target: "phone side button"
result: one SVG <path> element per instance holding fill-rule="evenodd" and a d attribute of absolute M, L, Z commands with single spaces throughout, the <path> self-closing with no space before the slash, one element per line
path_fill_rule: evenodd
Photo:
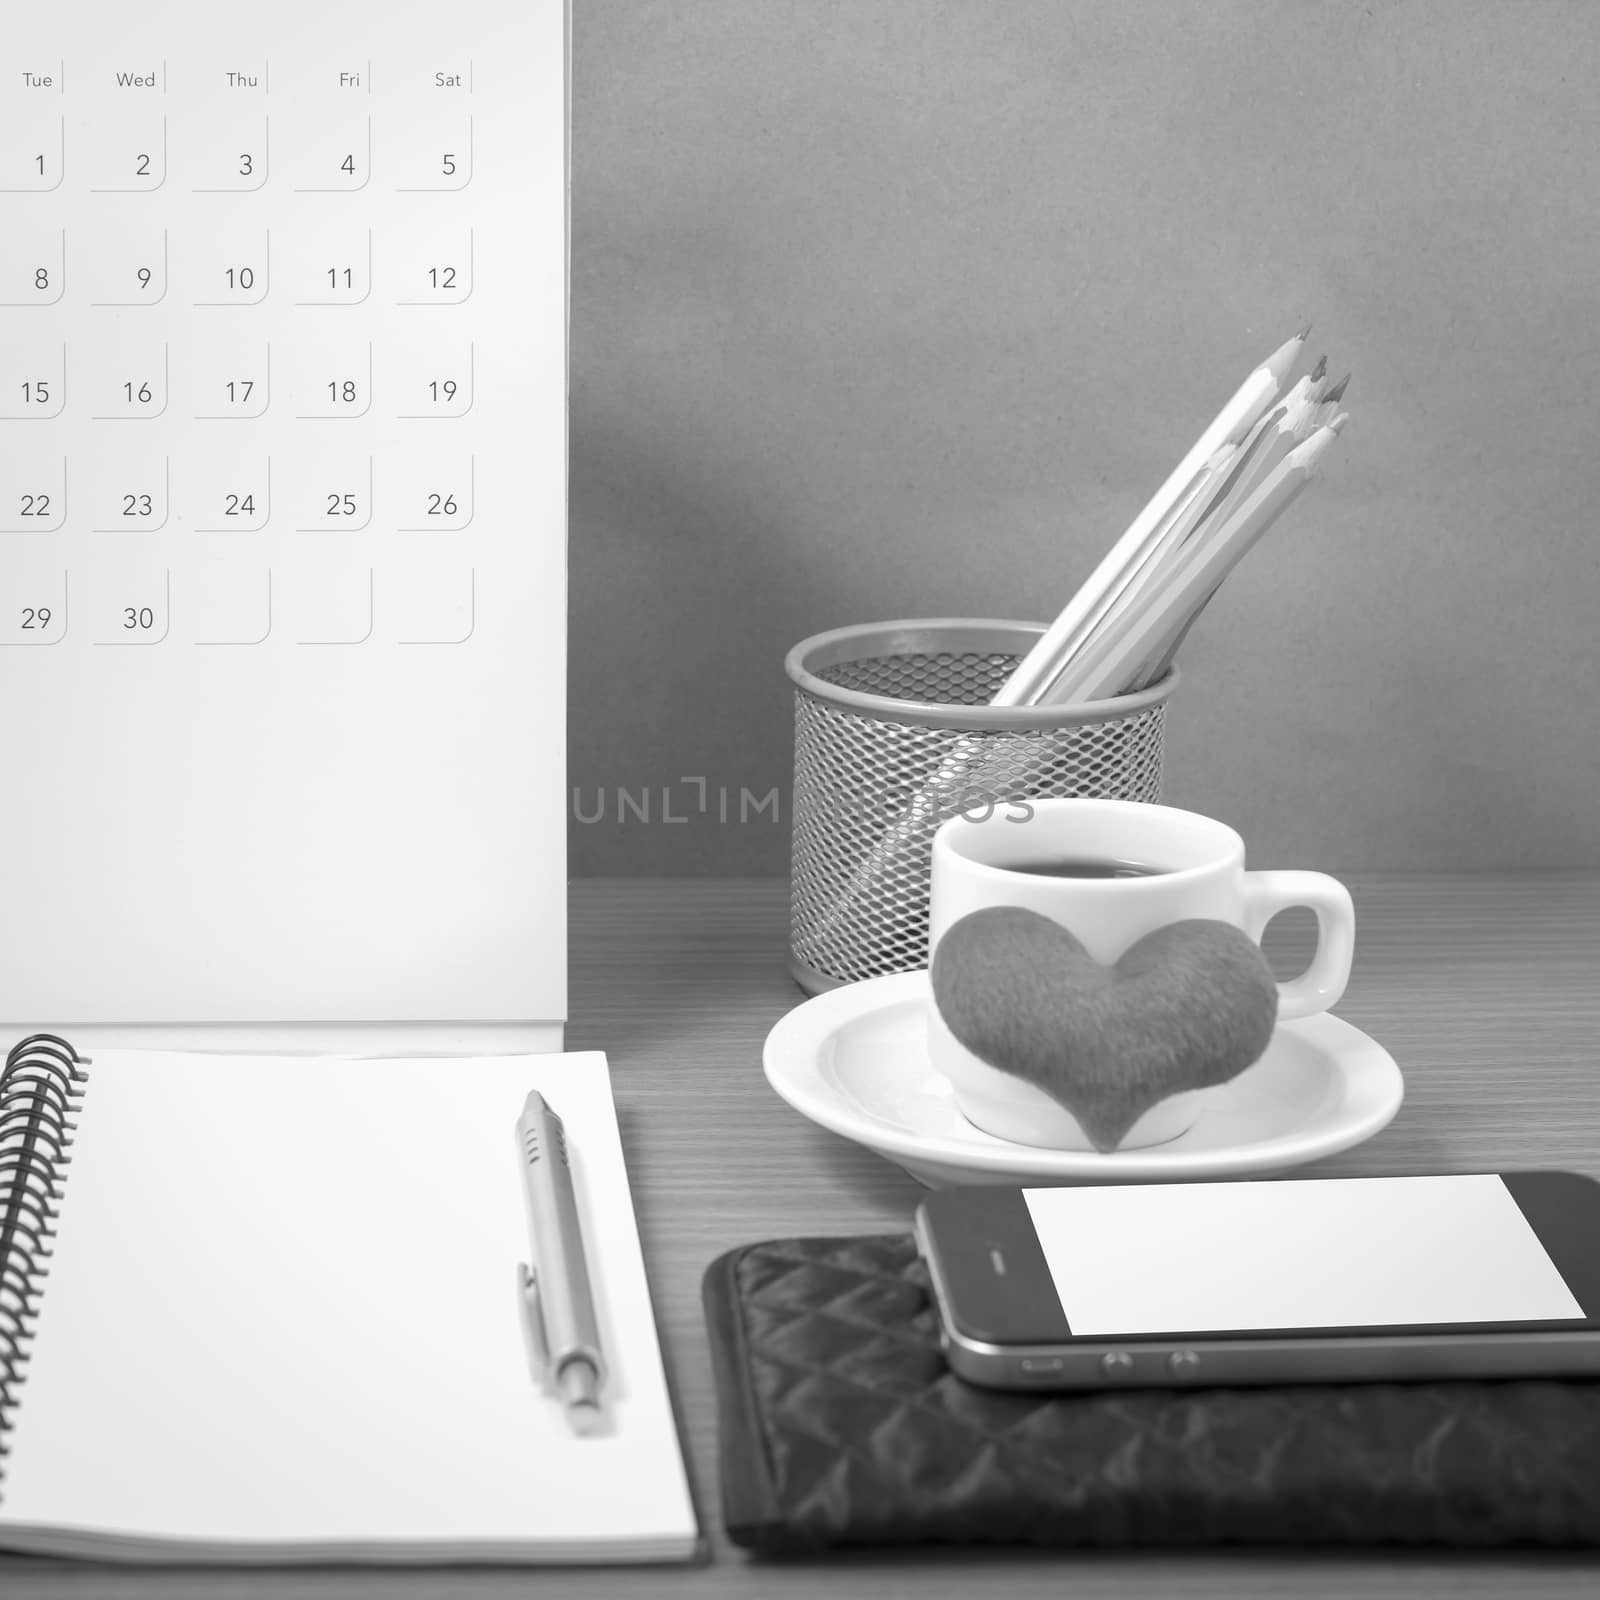
<path fill-rule="evenodd" d="M 1102 1356 L 1099 1364 L 1102 1377 L 1117 1380 L 1126 1379 L 1132 1375 L 1134 1364 L 1133 1357 L 1125 1351 L 1111 1351 Z"/>
<path fill-rule="evenodd" d="M 1200 1358 L 1194 1351 L 1185 1349 L 1173 1352 L 1168 1359 L 1168 1370 L 1173 1379 L 1183 1381 L 1192 1380 L 1198 1376 L 1200 1365 Z"/>

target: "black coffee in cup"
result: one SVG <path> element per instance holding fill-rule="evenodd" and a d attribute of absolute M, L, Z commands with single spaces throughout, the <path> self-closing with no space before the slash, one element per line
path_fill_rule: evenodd
<path fill-rule="evenodd" d="M 1158 865 L 1124 859 L 1063 857 L 1006 864 L 1006 870 L 1037 876 L 1078 879 L 1131 879 L 1162 875 L 1173 869 Z"/>

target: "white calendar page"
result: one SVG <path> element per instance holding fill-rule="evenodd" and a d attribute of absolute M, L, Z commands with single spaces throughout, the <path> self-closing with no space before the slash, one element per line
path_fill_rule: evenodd
<path fill-rule="evenodd" d="M 9 12 L 0 40 L 0 750 L 0 1016 L 51 1024 L 550 1020 L 565 1013 L 566 39 L 562 0 L 286 0 L 238 11 L 203 0 L 58 0 Z"/>

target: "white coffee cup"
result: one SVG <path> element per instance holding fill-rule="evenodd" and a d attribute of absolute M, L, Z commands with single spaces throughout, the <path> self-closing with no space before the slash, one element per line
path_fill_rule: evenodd
<path fill-rule="evenodd" d="M 1310 870 L 1247 871 L 1244 842 L 1231 827 L 1198 813 L 1147 803 L 1091 799 L 1046 799 L 999 806 L 981 819 L 953 818 L 942 825 L 933 839 L 929 961 L 948 928 L 970 913 L 995 906 L 1023 907 L 1050 918 L 1073 933 L 1096 960 L 1110 966 L 1142 937 L 1171 923 L 1190 918 L 1216 919 L 1237 926 L 1258 942 L 1272 916 L 1290 907 L 1309 906 L 1318 921 L 1318 949 L 1304 974 L 1279 985 L 1279 1021 L 1307 1017 L 1334 1006 L 1348 983 L 1353 952 L 1354 910 L 1348 890 L 1333 877 Z M 962 1113 L 978 1128 L 1014 1142 L 1060 1149 L 1093 1148 L 1077 1119 L 1042 1089 L 985 1063 L 955 1039 L 930 1000 L 928 1035 L 932 1064 L 949 1080 Z M 1169 1096 L 1141 1117 L 1117 1148 L 1125 1150 L 1163 1143 L 1187 1131 L 1199 1117 L 1207 1090 Z M 1061 876 L 1018 869 L 1053 861 L 1127 861 L 1161 869 L 1151 875 L 1105 878 Z"/>

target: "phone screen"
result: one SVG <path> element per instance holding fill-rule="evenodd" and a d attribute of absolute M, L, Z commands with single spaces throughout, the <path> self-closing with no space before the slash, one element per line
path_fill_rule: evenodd
<path fill-rule="evenodd" d="M 1500 1176 L 1492 1175 L 1038 1189 L 1022 1191 L 1052 1281 L 1073 1336 L 1584 1320 L 1585 1312 Z"/>

